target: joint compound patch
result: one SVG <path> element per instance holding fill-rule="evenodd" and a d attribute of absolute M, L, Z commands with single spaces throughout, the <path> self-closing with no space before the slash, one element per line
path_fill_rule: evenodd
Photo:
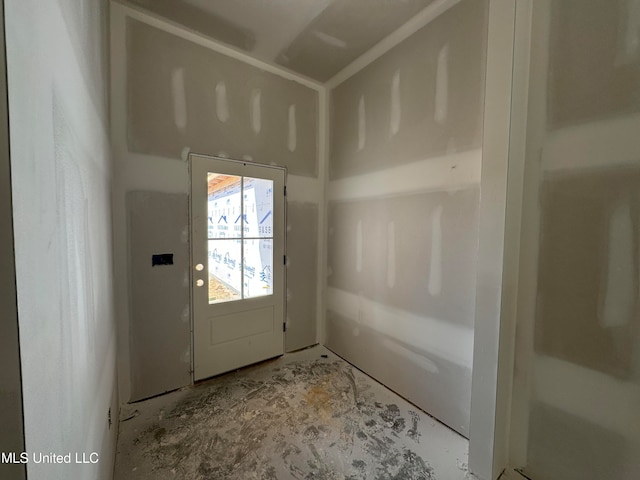
<path fill-rule="evenodd" d="M 261 90 L 256 88 L 252 90 L 251 95 L 251 104 L 250 117 L 252 129 L 254 133 L 258 134 L 261 130 L 261 104 L 262 94 Z"/>
<path fill-rule="evenodd" d="M 359 100 L 358 111 L 358 151 L 362 151 L 365 147 L 366 139 L 366 109 L 364 96 L 361 96 Z"/>
<path fill-rule="evenodd" d="M 216 96 L 216 113 L 218 120 L 224 123 L 228 121 L 230 117 L 227 94 L 227 90 L 226 85 L 224 81 L 221 81 L 216 84 L 215 90 Z"/>
<path fill-rule="evenodd" d="M 174 116 L 174 124 L 180 133 L 185 133 L 187 125 L 187 108 L 185 84 L 184 73 L 184 68 L 177 68 L 172 71 L 171 78 L 171 86 L 173 106 Z"/>
<path fill-rule="evenodd" d="M 296 104 L 289 105 L 288 114 L 288 150 L 291 152 L 295 152 L 297 145 L 297 136 L 296 113 Z"/>
<path fill-rule="evenodd" d="M 394 136 L 399 132 L 401 121 L 401 105 L 400 82 L 400 72 L 398 69 L 392 77 L 391 88 L 391 93 L 390 97 L 391 101 L 390 106 L 390 136 Z"/>

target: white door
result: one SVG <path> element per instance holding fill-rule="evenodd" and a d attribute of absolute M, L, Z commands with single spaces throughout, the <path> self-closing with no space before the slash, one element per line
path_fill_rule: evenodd
<path fill-rule="evenodd" d="M 191 159 L 191 210 L 192 248 L 194 379 L 199 380 L 283 354 L 284 340 L 285 170 L 242 161 L 228 160 L 192 154 Z"/>

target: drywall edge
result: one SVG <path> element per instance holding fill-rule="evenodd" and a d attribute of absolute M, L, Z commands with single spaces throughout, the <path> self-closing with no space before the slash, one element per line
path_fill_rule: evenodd
<path fill-rule="evenodd" d="M 523 335 L 521 322 L 522 318 L 518 312 L 523 293 L 520 289 L 523 271 L 528 271 L 527 265 L 522 265 L 520 252 L 524 243 L 538 240 L 527 237 L 522 225 L 525 184 L 525 167 L 528 118 L 531 39 L 532 0 L 521 0 L 516 3 L 514 42 L 512 94 L 507 198 L 501 327 L 498 373 L 498 398 L 503 400 L 502 413 L 496 420 L 496 453 L 502 455 L 496 459 L 510 468 L 520 466 L 526 457 L 526 434 L 514 436 L 513 432 L 524 432 L 528 418 L 528 402 L 525 411 L 516 411 L 520 403 L 518 398 L 529 398 L 529 364 L 519 366 L 520 374 L 515 376 L 516 327 L 519 335 Z M 533 355 L 533 340 L 525 353 L 528 357 Z M 519 355 L 524 355 L 523 345 L 519 345 Z M 533 336 L 533 321 L 528 325 Z M 514 439 L 523 442 L 515 446 Z"/>
<path fill-rule="evenodd" d="M 507 456 L 503 432 L 496 429 L 497 424 L 503 425 L 504 408 L 510 401 L 504 396 L 506 390 L 498 387 L 498 370 L 501 363 L 508 363 L 509 342 L 503 343 L 507 322 L 501 323 L 505 244 L 508 170 L 511 114 L 515 17 L 515 0 L 490 0 L 486 76 L 485 105 L 492 105 L 484 111 L 483 158 L 481 178 L 480 229 L 478 252 L 478 269 L 475 316 L 469 461 L 469 470 L 483 479 L 496 479 L 506 466 Z"/>

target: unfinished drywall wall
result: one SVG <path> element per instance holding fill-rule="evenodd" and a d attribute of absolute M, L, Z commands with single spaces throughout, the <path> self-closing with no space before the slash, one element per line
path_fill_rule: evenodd
<path fill-rule="evenodd" d="M 306 319 L 314 318 L 317 306 L 316 290 L 312 288 L 299 286 L 309 285 L 311 279 L 317 279 L 318 230 L 319 222 L 318 204 L 310 203 L 289 201 L 287 205 L 287 229 L 286 233 L 287 261 L 287 293 L 286 314 L 287 334 L 285 340 L 285 350 L 289 352 L 312 345 L 316 343 L 316 325 Z"/>
<path fill-rule="evenodd" d="M 346 352 L 346 358 L 370 372 L 386 385 L 422 406 L 460 431 L 469 420 L 475 281 L 474 268 L 476 255 L 479 188 L 470 188 L 454 192 L 430 192 L 331 204 L 329 211 L 328 263 L 330 270 L 327 295 L 327 345 L 339 352 Z"/>
<path fill-rule="evenodd" d="M 328 226 L 327 307 L 326 346 L 403 395 L 462 434 L 468 435 L 471 387 L 480 169 L 487 2 L 466 0 L 454 6 L 331 91 L 331 139 Z"/>
<path fill-rule="evenodd" d="M 319 255 L 322 250 L 321 223 L 324 217 L 323 194 L 323 117 L 320 86 L 226 48 L 195 33 L 118 3 L 113 3 L 111 12 L 112 110 L 112 136 L 116 159 L 116 175 L 113 200 L 114 210 L 115 273 L 118 278 L 128 278 L 129 256 L 126 197 L 128 192 L 135 191 L 188 194 L 190 189 L 188 151 L 288 167 L 287 196 L 290 215 L 288 220 L 290 253 L 288 264 L 287 321 L 289 329 L 286 335 L 287 350 L 300 348 L 317 343 L 317 322 L 319 306 Z M 120 341 L 119 364 L 121 401 L 132 400 L 133 366 L 137 352 L 129 350 L 131 321 L 129 303 L 148 300 L 132 298 L 131 284 L 127 279 L 116 286 Z M 183 305 L 178 298 L 168 297 L 176 311 L 182 312 Z M 182 334 L 175 341 L 182 345 L 191 338 Z"/>
<path fill-rule="evenodd" d="M 482 82 L 484 63 L 482 52 L 486 27 L 483 21 L 486 5 L 482 2 L 463 2 L 438 18 L 331 91 L 331 145 L 330 180 L 376 171 L 425 159 L 479 148 L 481 143 Z"/>
<path fill-rule="evenodd" d="M 606 171 L 559 172 L 546 175 L 541 186 L 541 229 L 538 271 L 538 306 L 536 310 L 536 351 L 623 379 L 632 375 L 636 325 L 638 287 L 637 276 L 638 246 L 640 168 L 619 168 Z"/>
<path fill-rule="evenodd" d="M 0 341 L 0 418 L 0 422 L 3 426 L 3 432 L 0 436 L 0 452 L 19 454 L 24 451 L 24 430 L 22 406 L 22 382 L 21 378 L 17 303 L 13 227 L 13 217 L 11 192 L 10 162 L 6 70 L 4 19 L 4 10 L 0 8 L 0 251 L 5 252 L 0 257 Z M 0 468 L 0 475 L 7 480 L 23 480 L 26 476 L 26 465 L 1 463 Z"/>
<path fill-rule="evenodd" d="M 318 93 L 296 82 L 257 69 L 244 63 L 138 21 L 129 19 L 127 31 L 128 127 L 129 151 L 178 158 L 185 146 L 193 151 L 240 159 L 250 158 L 259 163 L 274 163 L 287 168 L 290 174 L 317 177 Z"/>
<path fill-rule="evenodd" d="M 549 8 L 549 43 L 554 46 L 549 51 L 548 104 L 549 128 L 558 128 L 622 114 L 628 114 L 640 111 L 640 72 L 638 68 L 638 31 L 640 27 L 640 7 L 636 0 L 598 0 L 585 3 L 573 0 L 566 2 L 552 1 Z M 585 71 L 590 73 L 585 79 Z"/>
<path fill-rule="evenodd" d="M 31 457 L 26 469 L 29 478 L 65 479 L 76 478 L 111 479 L 115 449 L 117 409 L 115 327 L 112 290 L 111 169 L 106 102 L 106 2 L 65 2 L 5 1 L 10 121 L 11 167 L 15 235 L 16 273 L 22 370 L 26 450 L 28 454 L 98 454 L 98 463 L 38 463 Z"/>
<path fill-rule="evenodd" d="M 518 320 L 512 441 L 513 458 L 529 477 L 536 480 L 567 479 L 634 479 L 640 477 L 640 413 L 640 327 L 638 282 L 640 277 L 640 158 L 638 84 L 640 68 L 640 4 L 631 0 L 587 2 L 552 0 L 532 3 L 531 65 L 528 96 L 527 145 L 525 162 L 518 302 Z"/>
<path fill-rule="evenodd" d="M 173 194 L 134 191 L 127 194 L 129 245 L 129 274 L 131 293 L 131 320 L 130 335 L 132 386 L 131 400 L 138 400 L 167 392 L 191 383 L 191 345 L 189 271 L 190 260 L 189 253 L 188 196 L 184 194 Z"/>

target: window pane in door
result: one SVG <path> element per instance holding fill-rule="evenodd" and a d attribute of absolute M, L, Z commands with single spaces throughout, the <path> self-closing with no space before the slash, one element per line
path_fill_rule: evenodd
<path fill-rule="evenodd" d="M 273 237 L 273 219 L 274 183 L 272 180 L 244 177 L 244 201 L 245 223 L 245 237 L 254 237 L 266 238 Z"/>
<path fill-rule="evenodd" d="M 269 295 L 273 294 L 273 239 L 251 239 L 249 240 L 244 240 L 244 298 L 249 298 Z"/>
<path fill-rule="evenodd" d="M 209 172 L 207 176 L 208 187 L 207 216 L 207 230 L 209 239 L 220 238 L 241 238 L 241 188 L 242 184 L 240 176 L 233 176 Z"/>
<path fill-rule="evenodd" d="M 208 240 L 209 292 L 209 304 L 237 300 L 241 299 L 242 274 L 241 269 L 242 262 L 241 257 L 242 240 L 235 240 L 220 239 L 218 240 Z"/>

